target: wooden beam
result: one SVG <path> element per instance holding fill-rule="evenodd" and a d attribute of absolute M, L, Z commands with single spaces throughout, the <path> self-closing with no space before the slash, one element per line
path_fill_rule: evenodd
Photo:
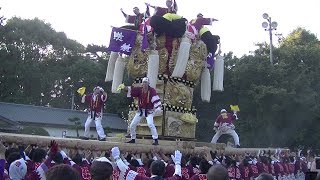
<path fill-rule="evenodd" d="M 273 153 L 280 149 L 273 148 L 234 148 L 228 147 L 224 144 L 218 143 L 216 144 L 200 142 L 180 141 L 167 141 L 163 140 L 159 141 L 160 145 L 156 146 L 151 145 L 151 140 L 142 139 L 138 139 L 136 144 L 130 144 L 126 143 L 122 140 L 117 141 L 117 138 L 108 138 L 107 141 L 88 140 L 84 140 L 68 138 L 61 138 L 41 136 L 29 135 L 22 134 L 0 133 L 0 138 L 2 142 L 9 143 L 14 143 L 18 145 L 25 145 L 36 144 L 41 147 L 46 147 L 50 145 L 50 141 L 54 140 L 58 143 L 60 147 L 64 148 L 97 151 L 108 151 L 114 147 L 119 147 L 121 151 L 137 152 L 138 153 L 156 151 L 156 152 L 161 150 L 164 154 L 172 153 L 176 150 L 180 150 L 184 154 L 193 153 L 200 154 L 204 152 L 208 149 L 219 153 L 230 154 L 242 154 L 247 153 L 256 154 L 260 150 L 265 150 L 265 152 L 271 151 Z M 289 152 L 289 149 L 281 149 L 281 151 L 284 152 Z"/>

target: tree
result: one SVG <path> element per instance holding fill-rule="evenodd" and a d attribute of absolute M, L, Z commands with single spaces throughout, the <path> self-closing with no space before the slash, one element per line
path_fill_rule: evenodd
<path fill-rule="evenodd" d="M 73 123 L 74 123 L 73 129 L 74 128 L 75 129 L 77 134 L 77 138 L 79 138 L 79 130 L 81 127 L 81 125 L 80 118 L 76 117 L 72 118 L 68 118 L 69 121 Z"/>

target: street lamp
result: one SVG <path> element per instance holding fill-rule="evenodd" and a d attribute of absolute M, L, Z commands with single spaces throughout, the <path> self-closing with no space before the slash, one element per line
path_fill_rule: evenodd
<path fill-rule="evenodd" d="M 263 18 L 268 21 L 266 21 L 262 23 L 262 27 L 266 30 L 264 31 L 269 31 L 270 43 L 270 62 L 272 66 L 273 64 L 273 52 L 272 35 L 272 30 L 276 30 L 276 29 L 278 25 L 278 23 L 274 21 L 272 23 L 271 18 L 267 13 L 264 13 L 263 16 Z"/>

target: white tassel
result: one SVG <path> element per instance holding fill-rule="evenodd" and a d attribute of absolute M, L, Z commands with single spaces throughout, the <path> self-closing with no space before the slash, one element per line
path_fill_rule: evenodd
<path fill-rule="evenodd" d="M 153 88 L 156 88 L 156 86 L 158 79 L 159 63 L 159 58 L 158 51 L 154 50 L 152 50 L 149 56 L 148 65 L 148 69 L 147 76 L 149 79 L 150 86 Z"/>
<path fill-rule="evenodd" d="M 119 55 L 118 52 L 111 52 L 108 63 L 107 70 L 106 74 L 105 81 L 106 82 L 112 81 L 114 72 L 115 64 L 117 59 Z"/>
<path fill-rule="evenodd" d="M 172 77 L 180 77 L 180 78 L 184 75 L 187 64 L 189 57 L 189 55 L 191 44 L 190 40 L 187 36 L 183 37 L 181 42 L 180 45 L 177 57 L 177 59 L 172 75 Z"/>
<path fill-rule="evenodd" d="M 210 102 L 211 94 L 211 80 L 210 73 L 209 69 L 205 67 L 202 72 L 201 77 L 201 98 L 203 102 Z"/>
<path fill-rule="evenodd" d="M 218 55 L 215 61 L 214 70 L 213 87 L 213 91 L 222 91 L 224 90 L 223 86 L 224 72 L 224 58 L 222 56 Z"/>
<path fill-rule="evenodd" d="M 113 93 L 120 93 L 120 91 L 117 91 L 118 86 L 121 84 L 122 84 L 123 80 L 124 72 L 125 68 L 125 64 L 126 64 L 124 60 L 120 55 L 117 59 L 117 61 L 115 63 L 115 67 L 114 71 L 112 84 L 111 91 Z"/>

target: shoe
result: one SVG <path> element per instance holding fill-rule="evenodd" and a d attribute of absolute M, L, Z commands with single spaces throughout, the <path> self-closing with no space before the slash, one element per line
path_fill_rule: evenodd
<path fill-rule="evenodd" d="M 135 143 L 135 139 L 131 139 L 131 140 L 126 143 Z"/>
<path fill-rule="evenodd" d="M 85 140 L 89 140 L 89 138 L 84 136 L 85 137 L 80 137 L 80 139 Z"/>
<path fill-rule="evenodd" d="M 240 148 L 240 145 L 237 145 L 236 148 Z"/>
<path fill-rule="evenodd" d="M 154 139 L 154 143 L 151 144 L 153 145 L 159 145 L 158 140 L 159 139 Z"/>
<path fill-rule="evenodd" d="M 99 139 L 99 141 L 106 141 L 106 138 L 101 138 L 103 139 Z"/>

